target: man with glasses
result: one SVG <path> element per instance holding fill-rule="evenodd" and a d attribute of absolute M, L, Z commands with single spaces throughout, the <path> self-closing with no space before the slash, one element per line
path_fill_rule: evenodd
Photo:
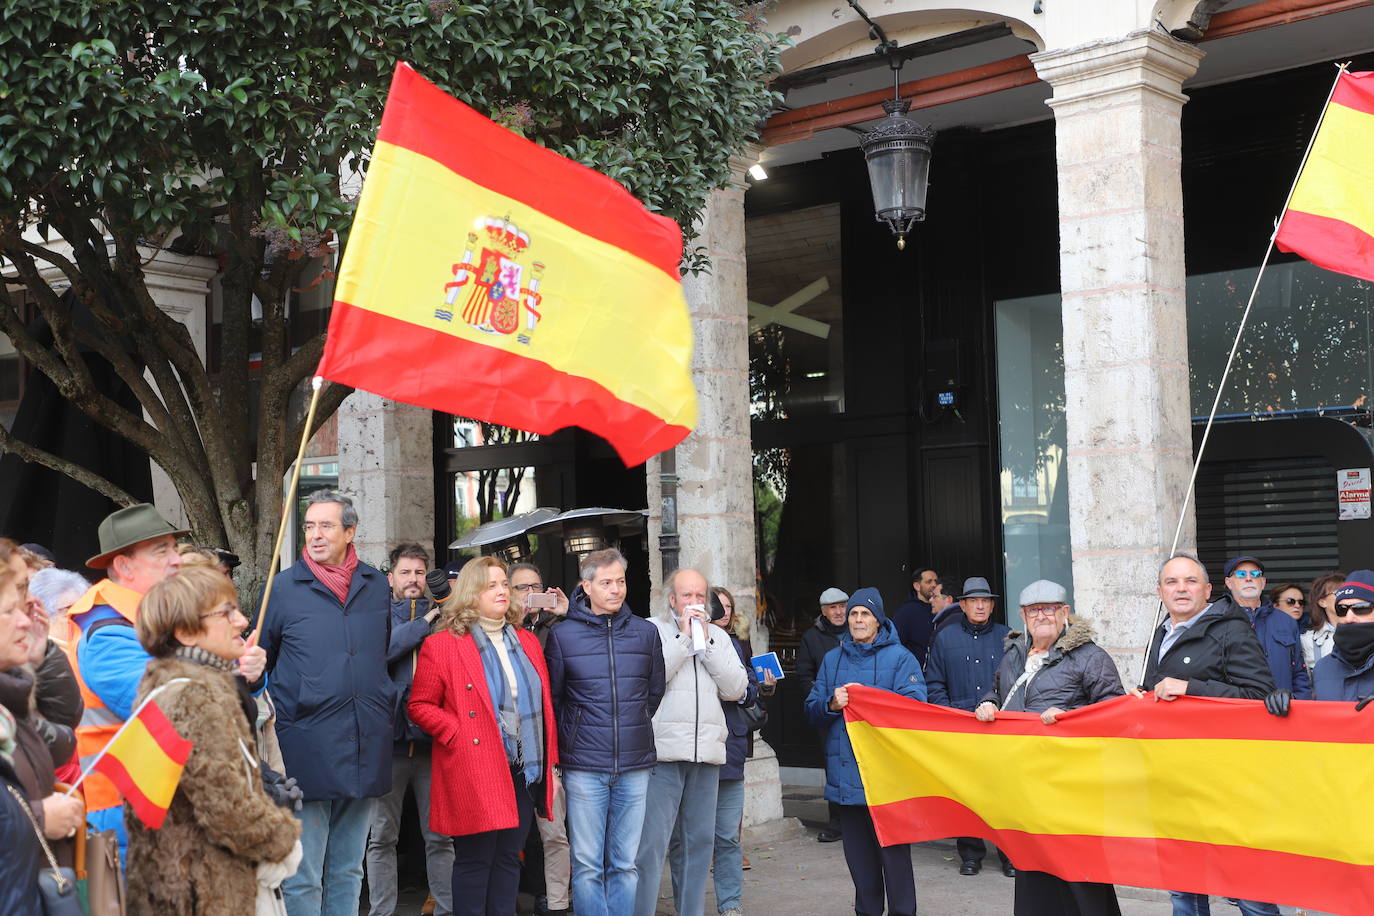
<path fill-rule="evenodd" d="M 1310 678 L 1303 658 L 1299 626 L 1293 618 L 1275 608 L 1267 599 L 1265 593 L 1267 581 L 1262 563 L 1254 556 L 1236 556 L 1225 565 L 1225 584 L 1229 592 L 1229 601 L 1244 610 L 1265 652 L 1266 659 L 1277 688 L 1289 691 L 1294 698 L 1312 699 Z"/>
<path fill-rule="evenodd" d="M 1356 700 L 1374 694 L 1374 625 L 1374 570 L 1355 570 L 1335 591 L 1333 650 L 1317 662 L 1313 675 L 1315 700 Z"/>
<path fill-rule="evenodd" d="M 549 630 L 556 624 L 565 620 L 569 607 L 568 597 L 556 586 L 545 588 L 541 571 L 534 564 L 523 562 L 510 566 L 509 580 L 512 592 L 526 608 L 526 615 L 523 625 L 538 637 L 542 646 L 546 644 Z M 554 603 L 548 607 L 530 607 L 530 596 L 546 596 L 552 597 Z"/>
<path fill-rule="evenodd" d="M 1225 598 L 1211 603 L 1211 585 L 1206 569 L 1194 556 L 1178 553 L 1163 565 L 1158 576 L 1158 594 L 1168 616 L 1155 631 L 1148 651 L 1143 690 L 1153 689 L 1156 700 L 1170 702 L 1183 695 L 1264 699 L 1271 713 L 1287 714 L 1287 695 L 1274 689 L 1274 681 L 1261 646 L 1243 607 Z M 1174 916 L 1210 916 L 1209 902 L 1206 894 L 1171 891 Z M 1280 911 L 1275 904 L 1240 900 L 1235 901 L 1244 916 L 1277 916 Z"/>
<path fill-rule="evenodd" d="M 299 560 L 276 576 L 261 635 L 277 716 L 276 730 L 288 775 L 296 779 L 305 799 L 301 812 L 303 857 L 297 871 L 281 884 L 288 916 L 357 916 L 367 838 L 376 800 L 391 789 L 394 688 L 387 673 L 387 651 L 391 632 L 390 589 L 382 572 L 360 561 L 354 546 L 358 516 L 350 498 L 326 489 L 310 494 L 304 516 L 305 545 Z"/>

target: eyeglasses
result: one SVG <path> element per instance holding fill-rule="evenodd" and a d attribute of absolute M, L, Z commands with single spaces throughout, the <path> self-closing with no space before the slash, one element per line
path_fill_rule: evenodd
<path fill-rule="evenodd" d="M 231 604 L 205 614 L 200 614 L 199 619 L 204 620 L 222 616 L 228 619 L 241 610 L 236 604 Z"/>
<path fill-rule="evenodd" d="M 309 533 L 317 530 L 326 534 L 342 527 L 338 524 L 333 522 L 305 522 L 303 526 L 304 532 Z"/>
<path fill-rule="evenodd" d="M 1247 578 L 1255 579 L 1264 577 L 1264 572 L 1261 570 L 1234 570 L 1231 575 L 1238 579 L 1243 579 Z"/>
<path fill-rule="evenodd" d="M 1374 612 L 1374 604 L 1367 602 L 1358 602 L 1360 603 L 1341 604 L 1337 604 L 1335 608 L 1335 613 L 1337 617 L 1345 617 L 1348 613 L 1352 612 L 1358 616 L 1366 616 Z"/>
<path fill-rule="evenodd" d="M 513 590 L 524 593 L 532 590 L 537 591 L 542 591 L 543 587 L 542 584 L 536 583 L 530 583 L 528 584 L 520 584 L 512 586 Z"/>
<path fill-rule="evenodd" d="M 1304 607 L 1306 603 L 1306 600 L 1302 598 L 1296 598 L 1288 597 L 1282 599 L 1282 603 L 1291 606 Z"/>
<path fill-rule="evenodd" d="M 1043 604 L 1023 607 L 1023 613 L 1028 617 L 1053 617 L 1062 606 L 1058 604 Z"/>

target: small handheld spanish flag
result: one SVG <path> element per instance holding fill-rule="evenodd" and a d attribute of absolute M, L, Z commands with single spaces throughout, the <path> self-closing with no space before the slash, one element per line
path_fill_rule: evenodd
<path fill-rule="evenodd" d="M 194 743 L 181 737 L 154 699 L 169 682 L 148 695 L 82 775 L 82 779 L 91 772 L 99 772 L 111 780 L 143 824 L 150 829 L 159 829 L 162 825 Z"/>

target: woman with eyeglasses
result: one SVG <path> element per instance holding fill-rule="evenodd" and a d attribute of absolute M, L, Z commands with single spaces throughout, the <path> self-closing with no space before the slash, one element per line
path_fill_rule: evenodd
<path fill-rule="evenodd" d="M 150 656 L 133 708 L 161 687 L 153 701 L 192 748 L 160 829 L 149 829 L 126 808 L 125 820 L 128 831 L 128 909 L 130 916 L 160 916 L 164 914 L 240 914 L 254 912 L 259 896 L 266 895 L 260 906 L 280 905 L 274 889 L 295 870 L 301 858 L 300 825 L 284 801 L 275 801 L 265 790 L 254 739 L 257 708 L 236 664 L 248 646 L 242 634 L 248 625 L 232 583 L 216 568 L 186 568 L 152 587 L 140 602 L 136 629 L 140 643 Z"/>
<path fill-rule="evenodd" d="M 1305 662 L 1309 670 L 1314 670 L 1318 661 L 1330 653 L 1333 647 L 1335 591 L 1347 579 L 1342 571 L 1333 571 L 1315 579 L 1310 586 L 1308 607 L 1309 615 L 1308 628 L 1300 635 Z"/>
<path fill-rule="evenodd" d="M 521 600 L 513 598 L 505 564 L 492 556 L 470 560 L 457 575 L 450 598 L 444 600 L 436 632 L 422 643 L 408 705 L 411 720 L 434 739 L 429 827 L 433 832 L 454 837 L 453 898 L 455 916 L 506 916 L 515 912 L 520 872 L 520 854 L 536 813 L 547 819 L 552 808 L 557 745 L 548 669 L 536 635 L 520 626 L 525 614 Z"/>
<path fill-rule="evenodd" d="M 1333 593 L 1335 624 L 1332 652 L 1317 663 L 1313 677 L 1315 699 L 1329 701 L 1352 701 L 1374 693 L 1374 570 L 1355 570 Z"/>

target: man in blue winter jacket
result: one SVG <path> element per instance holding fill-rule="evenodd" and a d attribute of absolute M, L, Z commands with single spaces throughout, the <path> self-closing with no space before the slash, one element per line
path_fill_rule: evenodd
<path fill-rule="evenodd" d="M 1296 699 L 1312 699 L 1311 681 L 1302 652 L 1300 632 L 1297 622 L 1274 607 L 1266 598 L 1267 579 L 1261 561 L 1254 556 L 1237 556 L 1226 563 L 1224 583 L 1229 593 L 1229 601 L 1245 611 L 1262 646 L 1277 689 L 1288 690 Z M 1228 601 L 1224 596 L 1219 602 Z"/>
<path fill-rule="evenodd" d="M 972 712 L 993 685 L 1004 651 L 1009 627 L 991 620 L 996 597 L 985 578 L 972 576 L 966 580 L 958 599 L 963 617 L 938 630 L 932 642 L 925 668 L 929 702 Z M 987 850 L 985 840 L 975 837 L 963 837 L 955 840 L 960 859 L 959 873 L 966 876 L 977 875 Z M 1014 877 L 1014 868 L 999 847 L 1003 873 Z"/>
<path fill-rule="evenodd" d="M 424 843 L 429 892 L 435 903 L 434 916 L 452 916 L 452 871 L 454 856 L 452 838 L 430 831 L 431 737 L 412 722 L 406 712 L 405 694 L 409 692 L 421 644 L 430 634 L 441 609 L 427 597 L 425 576 L 430 564 L 429 553 L 418 543 L 401 543 L 390 552 L 387 580 L 391 590 L 391 634 L 387 655 L 390 676 L 401 697 L 395 720 L 390 791 L 378 799 L 370 827 L 366 851 L 366 870 L 370 905 L 369 916 L 393 916 L 396 909 L 398 886 L 396 851 L 404 799 L 408 786 L 414 791 Z"/>
<path fill-rule="evenodd" d="M 573 910 L 580 916 L 624 916 L 632 911 L 638 880 L 635 858 L 640 844 L 650 772 L 657 761 L 652 719 L 665 693 L 665 666 L 657 627 L 634 614 L 625 603 L 627 563 L 618 550 L 608 549 L 589 553 L 579 566 L 580 584 L 573 593 L 565 622 L 549 631 L 545 651 L 557 727 L 562 784 L 566 794 L 573 877 L 572 886 Z"/>

